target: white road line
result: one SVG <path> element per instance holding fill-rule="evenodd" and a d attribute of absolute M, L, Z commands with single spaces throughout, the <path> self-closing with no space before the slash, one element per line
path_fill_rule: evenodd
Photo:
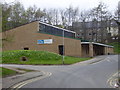
<path fill-rule="evenodd" d="M 109 59 L 106 61 L 111 62 Z"/>
<path fill-rule="evenodd" d="M 111 75 L 109 79 L 108 78 L 107 83 L 115 76 L 119 73 L 117 71 L 116 73 Z"/>
<path fill-rule="evenodd" d="M 41 71 L 46 75 L 42 76 L 28 80 L 25 81 L 11 87 L 11 90 L 17 90 L 25 85 L 33 82 L 38 80 L 43 79 L 52 75 L 53 74 L 49 72 L 45 72 Z"/>

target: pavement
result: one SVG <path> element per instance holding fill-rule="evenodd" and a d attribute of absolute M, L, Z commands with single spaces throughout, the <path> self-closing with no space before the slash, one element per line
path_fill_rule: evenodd
<path fill-rule="evenodd" d="M 6 77 L 6 78 L 0 78 L 0 81 L 2 81 L 2 88 L 9 88 L 16 84 L 33 78 L 40 77 L 44 75 L 44 73 L 41 71 L 28 72 L 23 74 L 15 75 L 14 76 Z M 10 66 L 9 68 L 11 68 Z M 8 67 L 7 67 L 8 68 Z M 2 80 L 1 80 L 2 79 Z"/>
<path fill-rule="evenodd" d="M 73 64 L 74 65 L 81 65 L 79 64 L 83 65 L 87 65 L 99 62 L 105 59 L 107 55 L 103 55 L 101 56 L 97 56 L 89 60 L 84 61 Z"/>
<path fill-rule="evenodd" d="M 23 74 L 12 76 L 4 78 L 0 78 L 0 82 L 2 83 L 2 88 L 8 88 L 21 82 L 34 78 L 38 77 L 42 77 L 46 75 L 46 73 L 47 72 L 48 72 L 50 68 L 49 67 L 48 65 L 46 69 L 43 68 L 45 67 L 40 68 L 40 70 L 38 68 L 37 71 L 33 72 L 29 72 L 25 73 L 23 71 Z M 106 58 L 108 56 L 105 55 L 103 56 L 99 56 L 95 57 L 90 60 L 85 61 L 81 62 L 71 65 L 60 65 L 64 67 L 63 68 L 66 66 L 71 66 L 72 69 L 72 66 L 87 65 L 96 63 L 100 62 Z M 10 67 L 9 64 L 5 65 L 6 64 L 1 64 L 0 67 L 5 67 L 10 68 L 16 70 L 15 67 L 13 68 L 10 63 Z M 55 68 L 54 67 L 54 64 L 53 66 L 54 70 L 55 69 L 59 68 L 60 67 Z M 62 68 L 62 74 L 64 70 Z M 41 71 L 42 70 L 44 70 L 45 72 Z M 15 65 L 18 66 L 20 65 Z M 38 65 L 41 66 L 43 65 Z M 45 70 L 47 69 L 47 71 Z"/>

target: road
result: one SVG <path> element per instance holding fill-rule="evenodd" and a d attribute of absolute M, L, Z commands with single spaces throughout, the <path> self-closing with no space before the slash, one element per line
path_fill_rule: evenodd
<path fill-rule="evenodd" d="M 46 78 L 27 84 L 21 88 L 110 88 L 110 86 L 108 82 L 108 80 L 112 75 L 118 71 L 118 56 L 116 55 L 109 55 L 107 56 L 103 56 L 106 57 L 102 60 L 98 62 L 91 64 L 87 65 L 83 64 L 78 64 L 80 63 L 73 65 L 55 65 L 51 66 L 33 65 L 5 65 L 8 66 L 17 67 L 22 68 L 38 70 L 41 70 L 46 72 L 50 72 L 53 74 L 49 77 L 46 77 Z"/>

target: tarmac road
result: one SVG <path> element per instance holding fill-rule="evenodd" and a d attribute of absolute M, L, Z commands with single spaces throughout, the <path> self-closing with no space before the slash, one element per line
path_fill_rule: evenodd
<path fill-rule="evenodd" d="M 49 77 L 47 77 L 43 79 L 38 80 L 28 84 L 24 85 L 20 88 L 110 88 L 110 86 L 108 82 L 109 78 L 115 73 L 118 72 L 118 55 L 110 55 L 106 56 L 101 56 L 96 58 L 102 58 L 102 60 L 101 61 L 90 64 L 78 63 L 79 64 L 69 65 L 58 65 L 60 66 L 55 65 L 51 66 L 37 65 L 7 65 L 6 63 L 6 66 L 16 67 L 29 69 L 40 70 L 47 72 L 51 72 L 53 74 Z M 86 61 L 85 63 L 87 63 Z"/>

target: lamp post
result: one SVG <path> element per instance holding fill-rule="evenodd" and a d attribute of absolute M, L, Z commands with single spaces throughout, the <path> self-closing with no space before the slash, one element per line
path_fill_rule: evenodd
<path fill-rule="evenodd" d="M 64 64 L 64 29 L 63 32 L 63 53 L 62 64 Z"/>

